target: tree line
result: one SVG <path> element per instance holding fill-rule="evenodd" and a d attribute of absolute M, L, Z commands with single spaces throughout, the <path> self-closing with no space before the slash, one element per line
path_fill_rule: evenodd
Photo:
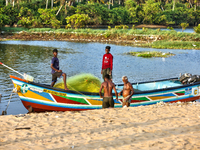
<path fill-rule="evenodd" d="M 28 28 L 35 27 L 41 27 L 50 26 L 54 28 L 60 28 L 62 24 L 67 28 L 81 28 L 86 26 L 84 25 L 116 25 L 139 24 L 144 24 L 167 25 L 179 25 L 182 23 L 188 24 L 192 26 L 197 26 L 200 22 L 200 0 L 89 0 L 68 0 L 70 1 L 62 0 L 0 0 L 0 27 L 7 25 L 13 26 L 17 24 Z"/>

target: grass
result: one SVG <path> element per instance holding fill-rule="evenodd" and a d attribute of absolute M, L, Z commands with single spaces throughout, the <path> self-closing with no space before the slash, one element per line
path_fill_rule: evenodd
<path fill-rule="evenodd" d="M 168 41 L 165 40 L 161 41 L 157 41 L 152 43 L 151 46 L 152 48 L 167 49 L 200 49 L 200 42 L 190 41 Z"/>
<path fill-rule="evenodd" d="M 142 35 L 150 36 L 155 35 L 153 36 L 158 36 L 162 37 L 163 40 L 184 40 L 182 41 L 200 40 L 200 34 L 193 33 L 177 32 L 173 30 L 172 31 L 162 30 L 164 31 L 159 31 L 151 29 L 149 29 L 145 31 L 137 29 L 136 30 L 130 29 L 131 30 L 125 29 L 114 29 L 108 30 L 90 29 L 60 29 L 42 28 L 32 28 L 34 29 L 29 29 L 28 32 L 46 32 L 65 33 L 70 33 L 78 35 L 83 35 L 81 34 L 90 35 L 105 35 L 105 39 L 111 36 L 117 37 L 115 36 L 126 36 L 124 37 L 131 36 L 144 36 Z"/>
<path fill-rule="evenodd" d="M 160 52 L 154 51 L 141 51 L 143 52 L 139 51 L 141 52 L 130 52 L 126 53 L 126 54 L 134 56 L 147 58 L 156 57 L 168 57 L 176 55 L 174 54 L 169 52 L 167 53 Z"/>
<path fill-rule="evenodd" d="M 109 30 L 91 29 L 68 29 L 60 28 L 62 29 L 42 28 L 34 28 L 30 29 L 22 28 L 15 28 L 5 27 L 0 29 L 3 31 L 9 32 L 13 32 L 26 31 L 21 34 L 35 34 L 41 33 L 47 35 L 54 35 L 57 37 L 68 35 L 74 35 L 72 36 L 77 37 L 81 36 L 86 39 L 89 38 L 106 39 L 110 39 L 114 41 L 118 40 L 125 41 L 134 42 L 135 40 L 140 41 L 146 41 L 150 40 L 149 44 L 144 44 L 138 45 L 142 47 L 147 47 L 167 49 L 200 49 L 200 34 L 196 33 L 192 33 L 178 32 L 174 30 L 159 30 L 161 31 L 150 29 L 143 30 L 135 29 L 136 30 L 130 29 L 115 29 L 113 28 Z M 155 41 L 151 40 L 151 38 L 153 39 L 158 38 L 156 39 L 160 41 Z"/>
<path fill-rule="evenodd" d="M 17 32 L 24 31 L 28 31 L 29 29 L 21 27 L 2 27 L 1 26 L 0 31 L 11 32 Z"/>

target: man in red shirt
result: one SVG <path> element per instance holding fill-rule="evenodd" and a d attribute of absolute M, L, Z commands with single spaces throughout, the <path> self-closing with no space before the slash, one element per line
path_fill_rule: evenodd
<path fill-rule="evenodd" d="M 110 46 L 106 46 L 105 50 L 106 54 L 103 55 L 102 68 L 101 73 L 104 80 L 106 74 L 109 74 L 111 80 L 112 80 L 112 76 L 113 62 L 113 57 L 111 53 L 109 53 L 110 51 L 111 46 L 110 48 Z"/>

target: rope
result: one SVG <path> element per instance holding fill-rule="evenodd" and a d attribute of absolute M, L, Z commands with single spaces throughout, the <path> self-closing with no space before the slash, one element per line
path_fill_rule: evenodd
<path fill-rule="evenodd" d="M 7 115 L 7 110 L 10 103 L 11 97 L 12 99 L 12 95 L 14 92 L 15 94 L 17 89 L 14 87 L 11 93 L 9 101 L 5 110 L 6 111 L 2 111 L 2 115 Z"/>

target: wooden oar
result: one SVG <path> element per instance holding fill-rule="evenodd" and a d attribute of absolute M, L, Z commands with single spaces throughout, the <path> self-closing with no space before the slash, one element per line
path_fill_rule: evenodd
<path fill-rule="evenodd" d="M 34 77 L 31 76 L 24 73 L 25 74 L 22 74 L 15 70 L 9 67 L 1 62 L 0 61 L 0 65 L 1 65 L 15 72 L 20 75 L 26 80 L 33 82 L 34 78 Z"/>

